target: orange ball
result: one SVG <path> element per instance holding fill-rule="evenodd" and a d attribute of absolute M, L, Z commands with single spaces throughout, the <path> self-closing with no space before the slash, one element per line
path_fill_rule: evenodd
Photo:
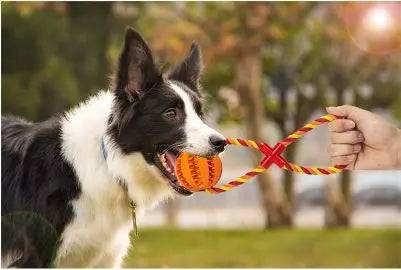
<path fill-rule="evenodd" d="M 181 185 L 189 190 L 194 191 L 200 191 L 212 187 L 217 183 L 221 176 L 222 170 L 222 164 L 221 159 L 217 156 L 207 157 L 201 157 L 184 152 L 179 155 L 176 161 L 175 172 L 176 176 L 178 180 Z"/>

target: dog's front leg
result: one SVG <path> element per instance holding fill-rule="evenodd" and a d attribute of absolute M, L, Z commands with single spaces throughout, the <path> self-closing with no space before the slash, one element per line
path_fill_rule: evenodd
<path fill-rule="evenodd" d="M 127 253 L 130 245 L 129 230 L 124 230 L 118 233 L 115 238 L 105 250 L 96 263 L 94 267 L 105 268 L 120 268 L 122 263 L 123 258 Z"/>

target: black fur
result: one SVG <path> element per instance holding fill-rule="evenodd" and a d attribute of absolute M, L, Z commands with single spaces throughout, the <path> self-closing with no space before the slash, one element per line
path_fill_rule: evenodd
<path fill-rule="evenodd" d="M 157 68 L 150 50 L 146 43 L 135 30 L 128 28 L 126 34 L 124 46 L 119 63 L 114 90 L 116 97 L 113 114 L 110 122 L 109 133 L 124 153 L 141 152 L 149 163 L 154 163 L 156 153 L 162 151 L 165 147 L 178 142 L 184 142 L 186 138 L 182 128 L 185 118 L 184 104 L 180 97 L 169 86 L 164 77 Z M 202 113 L 198 84 L 201 68 L 199 47 L 193 44 L 189 53 L 185 60 L 168 75 L 168 79 L 175 80 L 185 84 L 183 88 L 187 91 L 194 103 L 198 114 Z M 173 108 L 178 116 L 173 120 L 165 118 L 163 112 Z"/>
<path fill-rule="evenodd" d="M 6 214 L 15 213 L 19 211 L 37 214 L 55 229 L 58 239 L 67 223 L 71 220 L 73 213 L 70 201 L 80 195 L 80 189 L 72 167 L 62 158 L 61 149 L 60 126 L 57 117 L 44 122 L 34 124 L 14 117 L 2 117 L 1 137 L 2 173 L 2 196 L 1 207 L 3 219 L 7 222 Z M 10 243 L 14 246 L 3 246 L 8 243 L 2 242 L 2 253 L 10 250 L 23 248 L 23 257 L 13 266 L 20 267 L 46 267 L 50 262 L 49 257 L 33 258 L 41 254 L 36 248 L 27 249 L 27 243 L 31 242 L 29 234 L 41 232 L 26 232 L 24 228 L 13 227 L 14 232 L 18 232 L 17 241 Z M 4 231 L 3 233 L 13 233 Z"/>
<path fill-rule="evenodd" d="M 187 85 L 191 89 L 199 93 L 200 84 L 199 83 L 201 74 L 203 67 L 201 54 L 199 46 L 194 42 L 191 47 L 190 51 L 183 61 L 173 69 L 169 76 L 173 80 L 177 81 L 182 82 Z"/>
<path fill-rule="evenodd" d="M 43 246 L 53 246 L 48 236 L 54 234 L 54 246 L 60 245 L 60 236 L 74 214 L 70 202 L 79 196 L 81 192 L 78 179 L 71 165 L 62 156 L 60 118 L 55 118 L 39 123 L 31 123 L 15 117 L 3 117 L 2 122 L 2 203 L 2 256 L 11 251 L 16 251 L 22 256 L 12 265 L 16 267 L 50 267 L 54 252 L 43 252 Z M 118 70 L 113 88 L 115 96 L 112 113 L 109 118 L 108 133 L 116 145 L 124 153 L 141 152 L 149 163 L 154 163 L 162 170 L 164 169 L 156 157 L 157 153 L 176 143 L 184 142 L 186 138 L 183 124 L 186 116 L 183 101 L 169 85 L 167 79 L 176 80 L 191 98 L 199 115 L 202 109 L 199 91 L 199 78 L 201 70 L 201 58 L 198 46 L 194 44 L 185 60 L 168 75 L 161 74 L 155 64 L 149 48 L 139 34 L 132 29 L 127 29 L 125 43 L 119 62 Z M 173 182 L 172 187 L 182 194 L 187 195 L 191 193 Z"/>

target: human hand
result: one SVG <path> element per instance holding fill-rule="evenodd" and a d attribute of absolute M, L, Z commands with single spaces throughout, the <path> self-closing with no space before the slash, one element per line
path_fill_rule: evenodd
<path fill-rule="evenodd" d="M 347 169 L 355 170 L 394 169 L 401 169 L 401 130 L 392 125 L 374 113 L 349 105 L 325 108 L 328 113 L 345 118 L 336 120 L 329 124 L 330 136 L 331 143 L 329 148 L 332 164 L 339 165 L 348 165 Z"/>

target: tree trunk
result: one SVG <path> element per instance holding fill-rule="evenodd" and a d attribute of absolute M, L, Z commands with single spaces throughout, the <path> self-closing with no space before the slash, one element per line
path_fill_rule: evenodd
<path fill-rule="evenodd" d="M 265 113 L 263 103 L 263 96 L 261 90 L 261 84 L 262 76 L 260 50 L 254 50 L 245 50 L 241 52 L 237 60 L 236 79 L 237 77 L 237 88 L 244 106 L 245 112 L 245 120 L 247 135 L 251 139 L 263 141 L 262 127 L 265 123 L 264 118 Z M 259 176 L 259 185 L 262 196 L 262 204 L 266 214 L 266 227 L 278 227 L 282 225 L 283 212 L 274 183 L 270 175 L 267 172 Z M 261 155 L 255 152 L 254 158 L 255 162 L 260 162 Z"/>
<path fill-rule="evenodd" d="M 283 217 L 283 221 L 282 221 L 284 225 L 291 227 L 294 225 L 293 222 L 295 205 L 294 190 L 294 173 L 287 170 L 284 170 L 284 194 L 286 198 L 284 206 Z M 293 162 L 295 157 L 296 151 L 296 147 L 295 145 L 291 145 L 290 147 L 286 149 L 285 154 L 286 154 L 286 158 L 289 162 Z"/>
<path fill-rule="evenodd" d="M 264 101 L 262 89 L 262 75 L 261 50 L 266 38 L 260 32 L 265 29 L 270 6 L 265 3 L 253 2 L 248 3 L 236 3 L 236 7 L 240 12 L 239 22 L 241 25 L 240 35 L 242 35 L 242 40 L 247 40 L 247 43 L 239 43 L 236 51 L 238 56 L 236 67 L 236 86 L 240 95 L 245 112 L 245 123 L 248 137 L 257 140 L 264 140 L 262 132 L 262 127 L 264 124 L 265 114 Z M 271 176 L 266 172 L 259 176 L 259 185 L 262 197 L 262 205 L 266 214 L 266 227 L 278 227 L 282 225 L 283 215 L 283 210 L 278 191 Z M 256 163 L 260 161 L 261 155 L 256 153 L 253 156 Z"/>
<path fill-rule="evenodd" d="M 338 218 L 338 225 L 344 227 L 348 227 L 350 226 L 350 222 L 352 211 L 352 207 L 351 186 L 351 176 L 350 171 L 345 171 L 341 174 L 340 179 L 340 189 L 342 201 L 343 201 L 342 206 L 342 211 L 339 213 Z"/>
<path fill-rule="evenodd" d="M 325 225 L 327 228 L 344 227 L 348 227 L 350 224 L 350 210 L 349 203 L 340 190 L 339 186 L 334 184 L 333 181 L 328 180 L 326 185 L 327 191 L 326 189 L 327 195 L 327 205 L 325 213 Z M 343 181 L 339 181 L 341 182 L 337 182 L 342 188 Z M 344 172 L 345 175 L 349 175 L 349 172 Z M 349 180 L 344 182 L 350 183 L 350 178 L 347 179 Z"/>
<path fill-rule="evenodd" d="M 325 221 L 327 227 L 349 227 L 351 222 L 352 207 L 351 180 L 351 175 L 349 171 L 343 171 L 339 176 L 339 186 L 333 187 L 327 187 L 333 191 L 338 194 L 334 200 L 328 197 L 326 211 L 326 223 Z M 343 87 L 339 78 L 338 83 L 339 83 L 337 93 L 337 104 L 340 105 L 344 104 L 344 94 L 342 89 L 345 89 L 345 84 Z"/>
<path fill-rule="evenodd" d="M 107 57 L 107 51 L 109 44 L 111 32 L 111 28 L 112 8 L 113 2 L 104 2 L 95 4 L 88 2 L 68 2 L 71 31 L 71 37 L 74 37 L 74 41 L 67 49 L 72 60 L 72 68 L 75 76 L 78 80 L 78 85 L 81 87 L 84 99 L 89 93 L 103 89 L 108 88 L 108 76 L 110 73 L 110 66 Z"/>
<path fill-rule="evenodd" d="M 173 227 L 177 225 L 178 200 L 169 198 L 164 207 L 165 215 L 165 224 L 170 227 Z"/>

